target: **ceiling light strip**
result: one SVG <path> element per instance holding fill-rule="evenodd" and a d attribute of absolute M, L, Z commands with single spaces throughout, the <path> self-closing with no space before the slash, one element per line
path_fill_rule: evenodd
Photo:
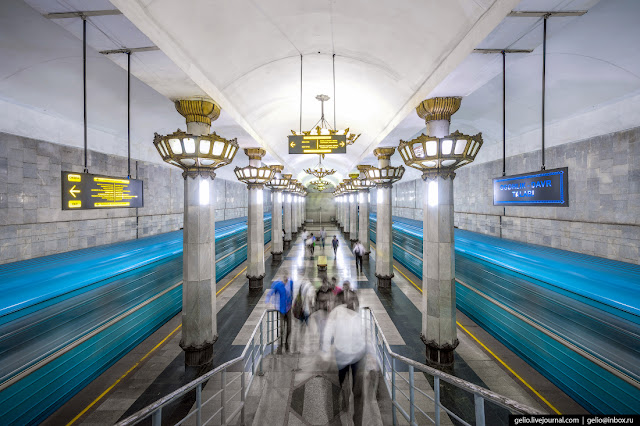
<path fill-rule="evenodd" d="M 585 10 L 580 10 L 576 11 L 512 11 L 506 16 L 511 17 L 522 17 L 526 18 L 545 17 L 565 17 L 582 16 L 588 12 Z"/>
<path fill-rule="evenodd" d="M 145 46 L 147 47 L 128 48 L 124 48 L 111 50 L 107 50 L 99 51 L 100 54 L 108 55 L 111 54 L 119 54 L 136 53 L 143 52 L 156 51 L 161 50 L 156 46 Z"/>

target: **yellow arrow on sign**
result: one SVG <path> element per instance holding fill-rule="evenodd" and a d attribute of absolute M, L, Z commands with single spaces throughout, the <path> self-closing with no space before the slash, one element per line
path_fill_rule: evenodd
<path fill-rule="evenodd" d="M 70 190 L 71 191 L 69 191 L 71 195 L 75 198 L 76 197 L 76 193 L 80 193 L 81 191 L 77 189 L 76 188 L 75 190 L 76 186 L 75 184 Z"/>
<path fill-rule="evenodd" d="M 339 146 L 340 144 L 340 147 L 344 147 L 345 146 L 344 142 L 340 142 Z"/>
<path fill-rule="evenodd" d="M 291 148 L 294 148 L 296 146 L 295 142 L 291 142 L 290 145 Z"/>

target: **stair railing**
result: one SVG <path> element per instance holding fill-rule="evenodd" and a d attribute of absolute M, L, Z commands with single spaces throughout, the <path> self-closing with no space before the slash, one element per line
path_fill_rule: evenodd
<path fill-rule="evenodd" d="M 216 416 L 220 415 L 220 421 L 223 425 L 233 422 L 240 413 L 240 424 L 245 424 L 245 400 L 256 375 L 263 375 L 263 369 L 262 362 L 266 352 L 274 353 L 275 342 L 279 339 L 281 327 L 279 311 L 270 309 L 263 312 L 250 338 L 241 355 L 219 366 L 146 407 L 117 424 L 117 426 L 134 425 L 150 417 L 153 426 L 161 426 L 162 422 L 163 408 L 195 390 L 196 398 L 194 407 L 189 414 L 175 424 L 182 424 L 193 418 L 189 423 L 194 423 L 198 426 L 205 425 L 213 420 Z M 204 385 L 211 381 L 213 387 L 218 377 L 220 381 L 220 389 L 208 397 L 207 401 L 202 401 Z M 232 394 L 229 387 L 239 379 L 241 388 Z M 209 406 L 216 404 L 219 408 L 206 419 L 202 418 L 205 413 L 210 414 Z M 228 413 L 232 401 L 235 408 L 233 412 Z M 240 393 L 240 404 L 233 400 Z M 230 381 L 227 376 L 232 376 Z"/>

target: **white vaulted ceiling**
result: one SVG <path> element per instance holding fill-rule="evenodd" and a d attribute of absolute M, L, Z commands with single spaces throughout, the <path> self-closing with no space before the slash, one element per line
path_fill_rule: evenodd
<path fill-rule="evenodd" d="M 318 157 L 305 155 L 289 156 L 286 137 L 291 129 L 298 130 L 300 106 L 300 55 L 303 61 L 302 96 L 302 130 L 309 130 L 320 117 L 320 106 L 315 96 L 322 93 L 333 97 L 332 59 L 335 52 L 335 92 L 337 128 L 347 127 L 362 135 L 355 145 L 348 147 L 348 155 L 329 155 L 323 163 L 339 171 L 338 179 L 357 166 L 358 159 L 371 150 L 424 99 L 517 4 L 518 0 L 405 0 L 392 3 L 380 0 L 307 1 L 289 0 L 252 1 L 200 0 L 112 0 L 113 4 L 196 83 L 206 93 L 221 104 L 223 110 L 291 172 L 300 177 L 302 169 L 314 165 Z M 325 108 L 326 118 L 333 123 L 333 98 Z"/>

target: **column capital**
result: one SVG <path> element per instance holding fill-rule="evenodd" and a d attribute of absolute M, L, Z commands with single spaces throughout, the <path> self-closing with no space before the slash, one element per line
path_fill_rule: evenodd
<path fill-rule="evenodd" d="M 445 179 L 449 179 L 453 180 L 456 175 L 455 170 L 447 168 L 445 169 L 428 169 L 423 171 L 422 178 L 425 181 L 434 180 L 439 177 Z"/>
<path fill-rule="evenodd" d="M 379 188 L 392 188 L 392 183 L 390 182 L 383 182 L 381 183 L 376 183 L 376 187 Z"/>
<path fill-rule="evenodd" d="M 424 119 L 425 123 L 436 120 L 445 120 L 450 121 L 451 117 L 459 108 L 461 104 L 461 97 L 435 97 L 423 101 L 416 108 L 416 112 L 419 117 Z"/>
<path fill-rule="evenodd" d="M 178 100 L 174 102 L 176 110 L 185 118 L 187 123 L 196 122 L 204 123 L 210 126 L 212 122 L 216 120 L 219 116 L 221 111 L 219 106 L 215 104 L 212 100 L 200 99 L 194 99 L 192 100 Z"/>
<path fill-rule="evenodd" d="M 264 183 L 247 183 L 247 186 L 249 190 L 254 189 L 263 189 L 264 187 Z"/>
<path fill-rule="evenodd" d="M 262 148 L 245 148 L 244 150 L 245 154 L 249 157 L 250 160 L 261 160 L 264 155 L 266 155 L 266 151 Z"/>
<path fill-rule="evenodd" d="M 211 178 L 209 179 L 214 180 L 216 175 L 213 169 L 201 169 L 199 170 L 191 170 L 185 171 L 181 174 L 185 180 L 189 177 L 193 179 L 194 179 L 199 176 L 206 178 Z"/>
<path fill-rule="evenodd" d="M 357 192 L 362 193 L 369 193 L 369 188 L 361 188 L 357 190 Z"/>
<path fill-rule="evenodd" d="M 389 160 L 392 155 L 393 155 L 395 151 L 395 147 L 385 147 L 381 148 L 378 148 L 374 149 L 374 154 L 378 159 Z"/>

